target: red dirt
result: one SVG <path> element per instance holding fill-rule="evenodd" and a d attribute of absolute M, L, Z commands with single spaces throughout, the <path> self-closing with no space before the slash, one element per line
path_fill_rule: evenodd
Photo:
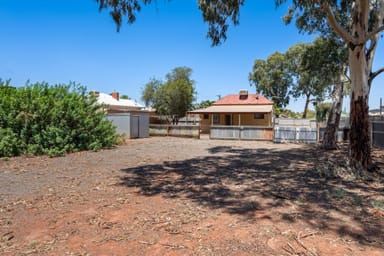
<path fill-rule="evenodd" d="M 98 152 L 82 152 L 58 158 L 36 157 L 20 157 L 0 161 L 0 255 L 308 255 L 384 255 L 384 184 L 379 178 L 368 181 L 363 181 L 324 175 L 319 167 L 330 168 L 327 159 L 331 157 L 333 162 L 343 161 L 344 150 L 325 152 L 312 145 L 281 144 L 247 141 L 198 140 L 175 138 L 150 138 L 128 141 L 126 145 Z M 373 155 L 382 171 L 384 152 L 376 150 Z"/>

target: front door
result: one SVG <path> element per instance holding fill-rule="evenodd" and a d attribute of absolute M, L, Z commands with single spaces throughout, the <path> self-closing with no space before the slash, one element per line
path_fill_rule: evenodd
<path fill-rule="evenodd" d="M 225 125 L 231 125 L 231 115 L 225 115 Z"/>

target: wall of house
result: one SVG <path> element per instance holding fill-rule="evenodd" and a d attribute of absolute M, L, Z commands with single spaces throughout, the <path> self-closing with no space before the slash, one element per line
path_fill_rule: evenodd
<path fill-rule="evenodd" d="M 230 123 L 229 125 L 239 126 L 239 115 L 240 115 L 240 125 L 245 126 L 272 126 L 272 113 L 267 113 L 263 114 L 262 119 L 256 118 L 257 117 L 262 117 L 260 116 L 254 116 L 257 114 L 253 113 L 245 113 L 243 114 L 216 114 L 220 117 L 214 119 L 219 122 L 212 123 L 213 114 L 209 114 L 205 120 L 204 115 L 200 115 L 201 120 L 200 123 L 201 129 L 203 133 L 209 132 L 211 124 L 212 125 L 228 125 L 226 122 L 227 117 L 225 116 L 229 116 Z"/>
<path fill-rule="evenodd" d="M 241 114 L 240 119 L 240 123 L 241 125 L 260 126 L 272 126 L 271 113 L 264 113 L 266 114 L 259 113 L 257 114 L 251 113 L 247 114 Z M 232 117 L 232 124 L 235 125 L 239 125 L 239 115 L 237 114 L 233 114 Z"/>

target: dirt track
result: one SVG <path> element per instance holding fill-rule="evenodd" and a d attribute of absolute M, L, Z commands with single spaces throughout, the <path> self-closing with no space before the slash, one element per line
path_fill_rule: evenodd
<path fill-rule="evenodd" d="M 234 141 L 200 140 L 173 138 L 150 138 L 130 141 L 125 145 L 115 149 L 96 152 L 82 152 L 58 158 L 36 157 L 31 158 L 23 157 L 0 161 L 0 255 L 7 255 L 339 255 L 384 255 L 384 184 L 378 181 L 366 182 L 345 180 L 319 175 L 314 166 L 331 156 L 342 161 L 342 151 L 327 153 L 308 145 L 290 145 L 248 141 Z M 382 162 L 383 152 L 374 152 L 378 160 Z"/>

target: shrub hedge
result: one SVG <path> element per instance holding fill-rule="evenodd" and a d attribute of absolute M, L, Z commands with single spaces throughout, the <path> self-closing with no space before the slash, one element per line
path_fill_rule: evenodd
<path fill-rule="evenodd" d="M 52 156 L 58 156 L 66 153 L 87 150 L 98 150 L 102 148 L 109 148 L 116 144 L 118 138 L 112 125 L 105 117 L 105 112 L 101 111 L 101 106 L 97 104 L 96 98 L 86 92 L 86 88 L 73 83 L 66 85 L 56 85 L 52 86 L 44 82 L 31 84 L 27 83 L 24 87 L 16 88 L 9 85 L 9 81 L 5 81 L 0 80 L 0 157 L 6 157 L 24 154 L 40 155 L 45 154 Z"/>

